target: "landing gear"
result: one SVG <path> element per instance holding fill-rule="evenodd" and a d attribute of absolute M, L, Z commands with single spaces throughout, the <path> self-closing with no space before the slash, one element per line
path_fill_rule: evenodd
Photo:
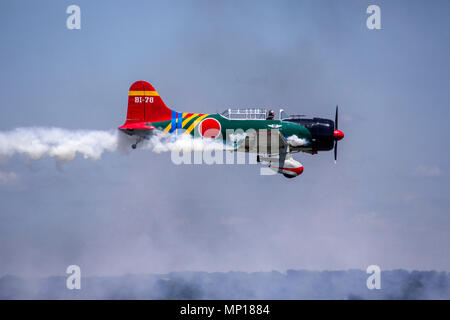
<path fill-rule="evenodd" d="M 138 137 L 137 141 L 133 144 L 131 145 L 132 149 L 136 149 L 138 144 L 144 139 L 142 137 Z"/>

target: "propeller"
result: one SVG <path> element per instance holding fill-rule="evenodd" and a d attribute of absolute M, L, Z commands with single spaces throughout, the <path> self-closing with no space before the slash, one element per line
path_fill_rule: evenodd
<path fill-rule="evenodd" d="M 337 161 L 337 141 L 335 141 L 334 148 L 334 160 L 336 164 Z"/>
<path fill-rule="evenodd" d="M 337 161 L 337 149 L 338 141 L 342 139 L 344 136 L 343 132 L 339 130 L 338 129 L 338 105 L 336 106 L 335 119 L 334 138 L 335 142 L 334 147 L 334 158 L 335 164 Z"/>

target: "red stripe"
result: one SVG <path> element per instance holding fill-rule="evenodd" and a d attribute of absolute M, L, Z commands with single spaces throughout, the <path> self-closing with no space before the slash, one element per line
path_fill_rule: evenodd
<path fill-rule="evenodd" d="M 293 168 L 282 168 L 280 169 L 285 170 L 293 172 L 297 174 L 298 175 L 300 175 L 303 171 L 303 166 L 299 166 L 301 167 Z"/>

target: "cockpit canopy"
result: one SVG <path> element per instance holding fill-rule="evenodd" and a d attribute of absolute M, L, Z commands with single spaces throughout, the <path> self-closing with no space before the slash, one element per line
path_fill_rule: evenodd
<path fill-rule="evenodd" d="M 222 112 L 221 115 L 226 118 L 232 120 L 264 120 L 268 119 L 269 111 L 273 109 L 259 108 L 229 108 Z M 294 120 L 299 119 L 305 117 L 305 115 L 290 115 L 286 113 L 283 109 L 279 109 L 279 120 Z"/>
<path fill-rule="evenodd" d="M 237 109 L 227 109 L 223 112 L 220 114 L 224 117 L 231 120 L 265 120 L 267 117 L 268 112 L 267 109 L 263 108 L 239 108 Z"/>

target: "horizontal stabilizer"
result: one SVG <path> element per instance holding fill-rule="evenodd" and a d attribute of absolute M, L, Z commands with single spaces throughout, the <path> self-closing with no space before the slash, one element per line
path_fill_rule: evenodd
<path fill-rule="evenodd" d="M 117 129 L 124 130 L 131 130 L 140 129 L 153 130 L 157 129 L 153 126 L 142 122 L 134 122 L 136 123 L 131 123 L 125 124 Z"/>

